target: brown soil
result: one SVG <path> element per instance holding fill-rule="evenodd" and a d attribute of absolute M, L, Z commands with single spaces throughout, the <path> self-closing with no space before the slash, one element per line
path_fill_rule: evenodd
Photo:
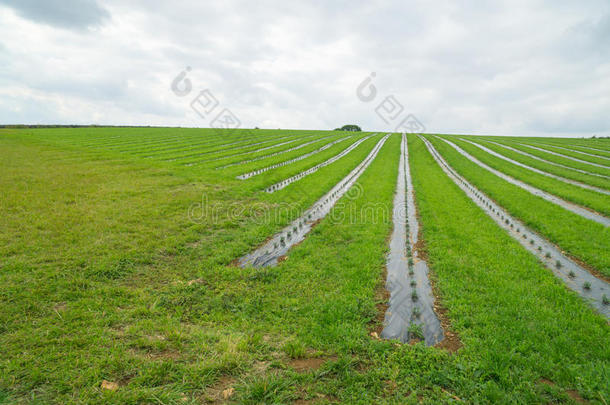
<path fill-rule="evenodd" d="M 429 279 L 434 297 L 434 310 L 442 326 L 445 338 L 434 346 L 440 348 L 452 353 L 460 349 L 463 345 L 457 334 L 452 329 L 450 320 L 447 314 L 447 310 L 443 305 L 440 294 L 436 285 L 435 275 L 432 268 L 429 267 Z M 418 256 L 424 260 L 428 261 L 428 254 L 426 245 L 423 236 L 421 224 L 421 219 L 419 215 L 419 211 L 416 205 L 416 215 L 418 220 L 419 228 L 418 232 L 419 236 L 419 240 L 415 246 Z"/>
<path fill-rule="evenodd" d="M 575 390 L 565 390 L 565 392 L 573 401 L 577 403 L 581 403 L 585 404 L 590 403 L 583 398 L 582 398 L 579 393 Z M 543 378 L 539 380 L 540 385 L 541 384 L 548 385 L 554 387 L 558 386 L 553 381 Z"/>
<path fill-rule="evenodd" d="M 232 396 L 234 391 L 233 386 L 236 381 L 233 377 L 229 376 L 222 376 L 217 383 L 212 386 L 207 388 L 205 393 L 201 399 L 205 403 L 209 403 L 218 404 L 227 403 Z"/>
<path fill-rule="evenodd" d="M 376 310 L 376 315 L 374 319 L 370 321 L 369 328 L 370 331 L 376 334 L 377 338 L 380 336 L 384 325 L 385 315 L 389 306 L 390 292 L 386 289 L 385 285 L 385 281 L 387 278 L 387 270 L 385 266 L 383 266 L 382 277 L 383 277 L 382 281 L 377 288 L 375 292 Z"/>

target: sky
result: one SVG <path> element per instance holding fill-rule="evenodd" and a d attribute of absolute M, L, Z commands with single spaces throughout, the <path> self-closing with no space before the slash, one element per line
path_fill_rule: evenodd
<path fill-rule="evenodd" d="M 610 4 L 609 0 L 413 1 L 306 1 L 86 0 L 0 0 L 0 124 L 90 124 L 204 127 L 230 125 L 251 128 L 333 129 L 346 124 L 357 124 L 364 130 L 397 130 L 410 123 L 429 132 L 510 135 L 563 136 L 610 136 Z"/>

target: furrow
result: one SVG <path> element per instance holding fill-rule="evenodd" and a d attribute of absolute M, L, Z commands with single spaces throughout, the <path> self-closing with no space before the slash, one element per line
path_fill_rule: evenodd
<path fill-rule="evenodd" d="M 504 144 L 492 141 L 486 140 L 485 141 L 503 148 L 510 150 L 514 152 L 542 162 L 551 165 L 575 171 L 584 174 L 599 177 L 610 179 L 610 176 L 606 176 L 601 174 L 590 172 L 580 169 L 558 163 L 550 161 L 512 147 Z"/>
<path fill-rule="evenodd" d="M 598 213 L 562 199 L 532 186 L 505 174 L 485 164 L 474 157 L 452 142 L 443 138 L 439 138 L 454 148 L 459 153 L 474 163 L 508 182 L 517 186 L 535 195 L 555 204 L 584 218 L 592 220 L 605 226 L 610 226 L 610 219 Z"/>
<path fill-rule="evenodd" d="M 254 158 L 233 163 L 218 167 L 215 169 L 222 169 L 234 166 L 239 165 L 245 164 L 257 161 L 287 153 L 294 151 L 329 138 L 334 136 L 333 135 L 317 139 L 283 150 L 266 155 Z M 342 139 L 347 139 L 346 137 Z"/>
<path fill-rule="evenodd" d="M 148 152 L 154 152 L 154 154 L 145 156 L 146 158 L 150 158 L 169 153 L 178 153 L 198 149 L 204 149 L 212 147 L 222 148 L 226 147 L 245 143 L 249 141 L 249 139 L 243 139 L 242 139 L 228 143 L 216 145 L 212 144 L 207 140 L 202 142 L 192 143 L 182 143 L 179 145 L 173 145 L 169 147 L 154 149 Z M 265 140 L 261 142 L 271 141 L 267 138 L 262 138 Z"/>
<path fill-rule="evenodd" d="M 476 204 L 501 227 L 505 230 L 527 250 L 534 255 L 558 278 L 563 281 L 566 286 L 581 296 L 592 306 L 607 319 L 610 319 L 610 306 L 604 303 L 604 297 L 610 296 L 610 284 L 590 273 L 583 267 L 562 253 L 560 249 L 543 237 L 537 234 L 527 227 L 520 221 L 511 216 L 506 210 L 492 200 L 455 171 L 444 159 L 427 139 L 421 137 L 431 155 L 451 180 L 462 189 L 471 200 Z"/>
<path fill-rule="evenodd" d="M 285 166 L 292 163 L 302 160 L 321 152 L 351 137 L 351 134 L 350 136 L 333 141 L 315 150 L 289 160 L 282 162 L 260 169 L 255 170 L 238 176 L 235 178 L 242 180 L 252 177 L 270 170 Z"/>
<path fill-rule="evenodd" d="M 348 147 L 338 154 L 325 161 L 314 166 L 298 174 L 270 186 L 265 189 L 266 192 L 271 193 L 280 190 L 297 181 L 315 172 L 321 168 L 329 165 L 333 163 L 348 154 L 358 146 L 368 139 L 377 134 L 372 134 L 361 139 L 357 141 Z"/>
<path fill-rule="evenodd" d="M 574 180 L 569 179 L 546 172 L 533 167 L 529 166 L 505 156 L 477 143 L 464 139 L 459 138 L 462 141 L 467 142 L 492 155 L 499 158 L 509 162 L 513 164 L 526 169 L 553 179 L 557 180 L 586 189 L 608 195 L 610 195 L 610 191 Z"/>
<path fill-rule="evenodd" d="M 197 165 L 204 162 L 211 162 L 235 157 L 240 156 L 262 152 L 270 149 L 283 146 L 291 143 L 300 141 L 304 139 L 309 138 L 317 135 L 313 134 L 308 136 L 291 139 L 286 141 L 275 144 L 269 145 L 258 149 L 245 151 L 237 153 L 216 157 L 209 159 L 200 160 L 193 162 L 185 163 L 184 166 L 190 166 Z M 254 145 L 247 145 L 252 147 Z"/>
<path fill-rule="evenodd" d="M 555 145 L 551 145 L 542 143 L 537 143 L 538 145 L 545 146 L 553 147 L 559 149 L 565 150 L 570 152 L 577 153 L 588 156 L 592 157 L 606 160 L 610 160 L 610 158 L 603 156 L 598 155 L 577 150 L 564 147 Z"/>
<path fill-rule="evenodd" d="M 345 177 L 315 203 L 299 218 L 294 221 L 283 229 L 264 244 L 251 253 L 239 259 L 238 264 L 241 267 L 251 266 L 256 267 L 272 266 L 277 264 L 280 257 L 285 256 L 291 247 L 303 241 L 315 223 L 325 217 L 336 203 L 349 189 L 372 162 L 375 158 L 389 136 L 389 133 L 380 140 L 366 158 Z"/>
<path fill-rule="evenodd" d="M 222 149 L 214 149 L 201 152 L 194 152 L 200 148 L 183 149 L 176 152 L 186 152 L 189 154 L 180 155 L 170 158 L 163 160 L 170 161 L 183 160 L 214 153 L 220 153 L 228 151 L 241 149 L 259 145 L 275 141 L 293 137 L 290 135 L 280 137 L 275 139 L 263 138 L 263 140 L 253 143 L 243 144 L 249 140 L 244 140 L 238 144 L 234 143 L 222 145 L 212 146 L 215 148 L 224 148 Z M 232 146 L 230 145 L 238 145 L 236 146 Z M 227 148 L 225 146 L 231 146 Z"/>
<path fill-rule="evenodd" d="M 560 157 L 571 160 L 576 161 L 580 163 L 586 164 L 606 169 L 610 169 L 610 166 L 607 166 L 600 164 L 584 160 L 579 159 L 571 156 L 569 156 L 552 151 L 534 146 L 526 144 L 518 143 L 518 145 L 524 146 L 530 148 L 540 151 L 544 152 Z"/>
<path fill-rule="evenodd" d="M 434 311 L 434 297 L 428 276 L 429 272 L 428 265 L 416 247 L 418 240 L 419 226 L 417 217 L 411 177 L 408 161 L 408 148 L 405 135 L 402 134 L 401 152 L 396 190 L 393 209 L 393 229 L 389 246 L 390 250 L 386 261 L 387 276 L 386 287 L 390 294 L 389 304 L 385 315 L 384 326 L 381 336 L 388 339 L 397 339 L 403 342 L 409 342 L 411 338 L 410 325 L 417 325 L 421 327 L 426 345 L 434 345 L 443 339 L 443 331 L 439 320 Z"/>

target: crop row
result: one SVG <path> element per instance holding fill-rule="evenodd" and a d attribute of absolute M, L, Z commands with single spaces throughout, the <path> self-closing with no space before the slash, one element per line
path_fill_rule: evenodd
<path fill-rule="evenodd" d="M 542 236 L 533 232 L 524 224 L 516 219 L 500 206 L 471 184 L 451 167 L 428 141 L 424 140 L 428 149 L 444 172 L 489 216 L 514 239 L 518 241 L 524 248 L 534 255 L 571 289 L 593 305 L 602 314 L 610 320 L 610 306 L 608 301 L 610 294 L 610 284 L 600 278 L 595 277 L 583 267 L 563 254 L 560 250 Z"/>
<path fill-rule="evenodd" d="M 522 188 L 507 181 L 486 170 L 481 170 L 480 166 L 474 163 L 441 140 L 431 137 L 429 140 L 436 149 L 453 168 L 476 187 L 537 233 L 543 235 L 553 243 L 558 246 L 570 256 L 578 259 L 606 276 L 610 276 L 610 234 L 606 226 L 584 218 L 553 203 L 530 193 Z"/>
<path fill-rule="evenodd" d="M 515 150 L 526 153 L 531 156 L 566 167 L 580 170 L 585 173 L 595 175 L 600 175 L 606 178 L 610 178 L 610 170 L 590 164 L 589 162 L 582 162 L 572 159 L 570 159 L 557 153 L 552 152 L 548 152 L 541 148 L 534 148 L 526 146 L 516 142 L 507 141 L 503 139 L 489 138 L 481 138 L 488 141 L 492 141 L 502 145 L 510 147 Z"/>

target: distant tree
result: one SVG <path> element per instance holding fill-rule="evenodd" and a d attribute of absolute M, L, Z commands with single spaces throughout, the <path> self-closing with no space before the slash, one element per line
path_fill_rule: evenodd
<path fill-rule="evenodd" d="M 342 127 L 335 130 L 350 131 L 358 132 L 362 131 L 360 127 L 356 125 L 350 124 L 346 125 L 345 125 Z"/>

